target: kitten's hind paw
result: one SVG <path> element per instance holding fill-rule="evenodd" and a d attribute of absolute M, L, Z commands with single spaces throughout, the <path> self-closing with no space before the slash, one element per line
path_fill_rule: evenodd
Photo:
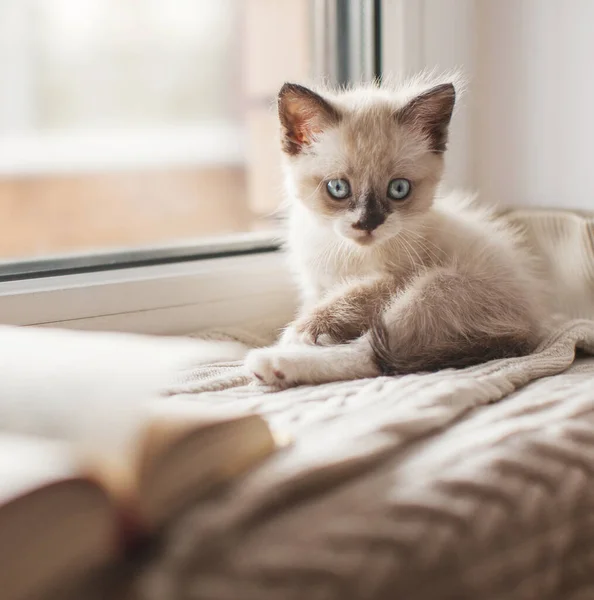
<path fill-rule="evenodd" d="M 252 350 L 247 356 L 245 362 L 246 367 L 254 377 L 264 384 L 282 388 L 293 386 L 303 383 L 307 383 L 307 372 L 304 368 L 303 356 L 297 351 L 281 347 L 272 347 Z"/>

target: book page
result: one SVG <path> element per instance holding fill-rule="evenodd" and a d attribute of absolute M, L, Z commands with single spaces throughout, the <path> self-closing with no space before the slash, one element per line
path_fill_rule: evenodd
<path fill-rule="evenodd" d="M 123 479 L 130 476 L 131 458 L 144 426 L 144 417 L 147 404 L 159 397 L 161 390 L 175 379 L 181 369 L 191 366 L 202 350 L 192 340 L 136 336 L 132 335 L 29 328 L 0 327 L 0 431 L 34 435 L 72 442 L 84 454 L 101 464 L 103 471 L 121 470 Z"/>
<path fill-rule="evenodd" d="M 153 402 L 147 411 L 146 422 L 147 436 L 143 439 L 142 456 L 138 457 L 146 466 L 152 461 L 190 433 L 211 428 L 222 424 L 255 417 L 245 414 L 241 414 L 236 411 L 232 411 L 185 400 L 171 398 L 164 401 Z"/>
<path fill-rule="evenodd" d="M 139 456 L 140 462 L 138 470 L 139 507 L 145 522 L 151 527 L 160 527 L 188 502 L 208 493 L 213 487 L 229 481 L 252 467 L 276 450 L 275 439 L 266 421 L 259 415 L 232 411 L 185 400 L 171 399 L 154 405 L 148 428 L 148 434 L 143 441 L 144 450 Z"/>
<path fill-rule="evenodd" d="M 33 489 L 39 488 L 56 481 L 65 480 L 80 476 L 80 463 L 67 443 L 46 440 L 11 434 L 0 434 L 0 505 L 5 503 Z"/>

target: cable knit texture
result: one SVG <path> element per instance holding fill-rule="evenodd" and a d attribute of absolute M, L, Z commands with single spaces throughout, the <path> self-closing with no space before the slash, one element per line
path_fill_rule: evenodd
<path fill-rule="evenodd" d="M 251 383 L 240 361 L 197 367 L 167 391 L 195 402 L 213 403 L 264 414 L 276 428 L 292 433 L 296 442 L 209 501 L 198 504 L 169 531 L 163 545 L 138 582 L 136 593 L 145 600 L 346 600 L 350 599 L 481 600 L 497 599 L 572 600 L 594 598 L 594 357 L 594 262 L 592 220 L 588 216 L 551 211 L 515 211 L 507 217 L 526 226 L 530 242 L 541 256 L 544 271 L 554 284 L 556 306 L 572 319 L 561 319 L 531 356 L 496 361 L 461 370 L 354 381 L 277 391 Z M 251 346 L 266 338 L 228 332 L 226 336 Z"/>

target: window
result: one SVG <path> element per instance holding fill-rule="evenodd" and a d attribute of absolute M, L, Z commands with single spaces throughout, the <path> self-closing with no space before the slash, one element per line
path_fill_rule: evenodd
<path fill-rule="evenodd" d="M 246 0 L 142 0 L 134 3 L 117 0 L 0 0 L 0 82 L 4 91 L 0 111 L 0 260 L 41 259 L 66 254 L 83 254 L 135 248 L 154 249 L 162 245 L 189 246 L 206 237 L 274 229 L 280 189 L 275 115 L 272 109 L 274 95 L 283 78 L 304 79 L 310 71 L 309 6 L 307 2 Z"/>
<path fill-rule="evenodd" d="M 3 323 L 68 326 L 98 329 L 122 329 L 154 333 L 182 333 L 206 325 L 218 325 L 260 317 L 281 306 L 290 312 L 294 299 L 288 275 L 275 249 L 282 189 L 274 99 L 282 81 L 322 76 L 339 83 L 376 76 L 380 69 L 379 18 L 384 2 L 373 0 L 111 0 L 0 0 L 0 83 L 4 91 L 0 112 L 0 316 Z"/>

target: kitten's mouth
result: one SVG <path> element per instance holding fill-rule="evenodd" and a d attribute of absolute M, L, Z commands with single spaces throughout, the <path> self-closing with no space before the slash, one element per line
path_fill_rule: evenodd
<path fill-rule="evenodd" d="M 371 231 L 362 232 L 356 236 L 351 238 L 355 243 L 365 246 L 369 245 L 375 241 L 376 237 Z"/>

